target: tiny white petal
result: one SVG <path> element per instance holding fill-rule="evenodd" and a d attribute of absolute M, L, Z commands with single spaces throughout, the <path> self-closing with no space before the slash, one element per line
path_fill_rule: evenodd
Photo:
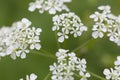
<path fill-rule="evenodd" d="M 60 36 L 58 39 L 59 42 L 63 42 L 64 40 L 64 36 Z"/>

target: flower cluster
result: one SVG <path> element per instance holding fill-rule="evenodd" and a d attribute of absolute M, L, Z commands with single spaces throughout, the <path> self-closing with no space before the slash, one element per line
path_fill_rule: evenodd
<path fill-rule="evenodd" d="M 36 80 L 37 78 L 37 74 L 36 76 L 33 72 L 32 74 L 29 75 L 31 76 L 26 75 L 26 80 Z M 20 80 L 24 80 L 22 77 Z"/>
<path fill-rule="evenodd" d="M 39 28 L 36 29 L 35 27 L 30 28 L 31 23 L 28 19 L 24 18 L 22 20 L 14 23 L 13 24 L 11 27 L 4 27 L 0 29 L 0 43 L 1 41 L 0 46 L 0 57 L 3 57 L 7 55 L 11 55 L 11 58 L 16 59 L 16 57 L 19 57 L 23 59 L 24 58 L 26 58 L 26 53 L 29 53 L 29 51 L 35 49 L 40 50 L 41 46 L 39 42 L 40 42 L 40 41 L 39 37 L 42 30 Z"/>
<path fill-rule="evenodd" d="M 95 23 L 92 30 L 93 30 L 92 36 L 94 37 L 92 38 L 96 38 L 95 39 L 99 37 L 102 38 L 104 35 L 104 33 L 107 33 L 107 37 L 108 36 L 110 41 L 114 42 L 118 45 L 120 46 L 120 16 L 116 16 L 112 14 L 110 8 L 111 10 L 110 6 L 101 6 L 97 8 L 101 11 L 103 11 L 101 13 L 96 11 L 95 13 L 90 16 L 90 18 L 92 18 L 93 19 Z"/>
<path fill-rule="evenodd" d="M 68 13 L 64 13 L 60 15 L 55 15 L 53 18 L 53 25 L 52 30 L 54 31 L 58 31 L 57 35 L 59 36 L 58 41 L 62 43 L 63 41 L 64 43 L 64 40 L 69 38 L 69 34 L 73 34 L 73 35 L 75 38 L 79 36 L 81 36 L 83 31 L 87 31 L 87 27 L 83 25 L 83 24 L 80 19 L 77 15 L 74 14 L 76 13 L 70 12 Z"/>
<path fill-rule="evenodd" d="M 86 73 L 86 60 L 84 59 L 77 58 L 74 52 L 68 53 L 68 50 L 61 49 L 60 48 L 58 52 L 56 52 L 57 61 L 58 60 L 56 64 L 54 61 L 53 65 L 50 65 L 50 71 L 52 72 L 52 76 L 51 79 L 54 80 L 74 80 L 74 79 L 73 75 L 77 73 L 75 72 L 78 72 L 80 77 L 82 78 L 79 80 L 88 80 L 86 79 L 90 77 L 90 75 L 87 71 Z"/>
<path fill-rule="evenodd" d="M 120 56 L 118 56 L 116 61 L 114 63 L 115 66 L 113 70 L 113 68 L 108 69 L 104 69 L 104 71 L 103 72 L 106 77 L 107 80 L 120 80 Z"/>
<path fill-rule="evenodd" d="M 48 13 L 51 14 L 56 14 L 57 11 L 60 12 L 64 10 L 67 11 L 69 11 L 68 7 L 64 4 L 70 2 L 73 0 L 35 0 L 35 2 L 31 2 L 29 5 L 29 6 L 28 10 L 32 12 L 36 9 L 38 9 L 41 14 L 45 12 L 46 11 L 50 12 Z"/>

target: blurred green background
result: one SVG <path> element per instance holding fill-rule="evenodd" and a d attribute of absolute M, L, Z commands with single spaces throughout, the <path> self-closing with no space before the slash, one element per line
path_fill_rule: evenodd
<path fill-rule="evenodd" d="M 43 32 L 42 32 L 40 37 L 41 39 L 42 50 L 40 51 L 33 51 L 29 54 L 28 54 L 26 59 L 23 60 L 19 58 L 15 59 L 17 60 L 12 60 L 10 57 L 10 56 L 5 57 L 0 60 L 0 80 L 19 80 L 19 78 L 24 77 L 25 77 L 26 74 L 34 73 L 38 75 L 38 79 L 36 80 L 43 80 L 45 76 L 49 73 L 49 65 L 53 63 L 56 60 L 54 59 L 49 57 L 48 53 L 54 55 L 57 50 L 58 50 L 57 43 L 55 36 L 55 33 L 51 31 L 52 23 L 52 16 L 54 15 L 49 15 L 47 11 L 43 14 L 38 14 L 40 13 L 36 10 L 35 12 L 29 12 L 28 9 L 28 4 L 35 0 L 0 0 L 0 27 L 5 26 L 11 26 L 12 23 L 16 21 L 18 21 L 25 17 L 32 21 L 32 25 L 42 28 Z M 120 13 L 120 0 L 73 0 L 72 2 L 67 4 L 71 11 L 76 13 L 81 19 L 83 23 L 87 26 L 88 26 L 88 32 L 84 32 L 82 36 L 78 38 L 74 39 L 71 35 L 70 39 L 65 41 L 64 43 L 60 44 L 60 47 L 65 49 L 69 49 L 71 51 L 80 46 L 82 47 L 80 49 L 75 51 L 78 57 L 82 58 L 86 58 L 87 62 L 87 69 L 92 72 L 103 77 L 104 77 L 103 73 L 103 69 L 107 67 L 112 67 L 114 66 L 113 62 L 117 59 L 115 58 L 120 55 L 120 47 L 118 46 L 114 43 L 109 41 L 107 37 L 105 37 L 101 39 L 95 39 L 97 40 L 91 39 L 91 30 L 93 23 L 93 22 L 89 17 L 90 14 L 94 13 L 94 11 L 96 11 L 98 6 L 103 5 L 110 5 L 112 8 L 112 13 L 116 15 L 119 15 Z M 100 80 L 100 79 L 93 77 L 87 80 Z M 41 53 L 48 55 L 48 57 L 41 55 Z M 47 79 L 50 80 L 50 79 L 51 78 Z"/>

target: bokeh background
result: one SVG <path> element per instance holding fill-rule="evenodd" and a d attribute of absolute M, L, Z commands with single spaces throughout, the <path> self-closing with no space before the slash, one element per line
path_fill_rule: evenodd
<path fill-rule="evenodd" d="M 24 77 L 25 77 L 26 74 L 34 73 L 38 75 L 38 79 L 36 80 L 44 80 L 44 79 L 49 72 L 49 65 L 51 65 L 56 59 L 50 57 L 50 55 L 55 55 L 56 51 L 58 51 L 58 44 L 57 42 L 55 33 L 51 31 L 52 25 L 52 16 L 54 15 L 49 15 L 47 11 L 43 14 L 38 14 L 40 13 L 36 10 L 35 12 L 29 12 L 28 9 L 28 4 L 35 0 L 0 0 L 0 27 L 5 26 L 11 26 L 13 22 L 18 21 L 25 17 L 32 21 L 32 25 L 42 28 L 43 31 L 40 36 L 41 40 L 42 50 L 38 51 L 32 51 L 29 55 L 28 53 L 27 58 L 22 60 L 23 59 L 17 58 L 16 60 L 12 60 L 10 57 L 10 56 L 5 57 L 0 60 L 0 80 L 19 80 L 19 78 Z M 70 49 L 68 50 L 72 51 L 78 47 L 80 46 L 80 49 L 79 49 L 75 51 L 78 57 L 82 58 L 86 58 L 87 62 L 87 69 L 92 72 L 103 77 L 104 77 L 103 73 L 103 69 L 107 67 L 109 68 L 114 66 L 114 62 L 116 59 L 116 57 L 120 55 L 120 47 L 118 46 L 114 43 L 109 41 L 109 39 L 105 36 L 104 38 L 100 39 L 92 39 L 91 34 L 92 31 L 91 30 L 93 23 L 93 22 L 89 17 L 90 14 L 94 13 L 94 11 L 96 11 L 98 6 L 103 5 L 109 5 L 113 8 L 111 9 L 113 14 L 118 15 L 120 14 L 120 0 L 73 0 L 72 2 L 67 4 L 71 11 L 76 13 L 81 19 L 84 24 L 88 27 L 88 32 L 84 32 L 82 36 L 76 39 L 71 36 L 70 39 L 65 41 L 64 43 L 60 44 L 60 47 L 66 49 Z M 101 80 L 97 78 L 96 78 L 92 76 L 89 80 Z M 49 78 L 46 80 L 50 80 L 50 76 Z M 48 56 L 43 56 L 46 55 Z"/>

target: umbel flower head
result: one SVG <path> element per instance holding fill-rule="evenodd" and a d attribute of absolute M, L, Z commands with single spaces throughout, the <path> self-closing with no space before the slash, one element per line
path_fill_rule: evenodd
<path fill-rule="evenodd" d="M 70 2 L 73 0 L 35 0 L 35 2 L 31 2 L 29 5 L 29 6 L 28 10 L 32 12 L 36 10 L 34 9 L 38 9 L 41 14 L 45 12 L 46 11 L 50 12 L 48 13 L 51 14 L 56 14 L 57 11 L 60 12 L 64 11 L 62 10 L 69 11 L 68 7 L 64 4 Z"/>
<path fill-rule="evenodd" d="M 107 69 L 108 68 L 104 69 L 103 73 L 105 76 L 107 80 L 120 80 L 120 56 L 118 56 L 116 61 L 114 63 L 115 67 L 114 65 L 114 70 L 113 68 Z"/>
<path fill-rule="evenodd" d="M 37 78 L 37 74 L 36 76 L 33 72 L 32 74 L 29 75 L 31 76 L 27 75 L 26 74 L 26 79 L 25 80 L 36 80 Z M 24 80 L 22 77 L 21 79 L 18 80 Z"/>
<path fill-rule="evenodd" d="M 75 38 L 79 36 L 81 36 L 83 31 L 87 31 L 87 27 L 83 25 L 83 24 L 80 19 L 77 15 L 74 14 L 76 13 L 70 12 L 68 13 L 64 13 L 60 15 L 55 15 L 53 18 L 53 25 L 52 30 L 54 31 L 58 31 L 57 34 L 59 36 L 58 41 L 62 43 L 63 41 L 64 43 L 64 40 L 69 38 L 69 34 L 72 34 Z"/>
<path fill-rule="evenodd" d="M 94 20 L 95 24 L 93 26 L 92 31 L 93 29 L 92 37 L 96 39 L 96 38 L 100 37 L 101 39 L 104 35 L 105 32 L 109 38 L 110 41 L 114 42 L 118 45 L 120 46 L 120 16 L 116 16 L 112 14 L 110 8 L 111 10 L 110 6 L 106 5 L 108 6 L 99 6 L 98 8 L 101 12 L 96 11 L 95 13 L 90 16 L 90 18 L 92 18 Z"/>
<path fill-rule="evenodd" d="M 40 28 L 36 28 L 34 27 L 30 28 L 31 23 L 28 19 L 24 18 L 22 20 L 14 23 L 13 24 L 11 27 L 4 27 L 0 29 L 0 43 L 1 41 L 0 48 L 0 57 L 5 57 L 3 56 L 9 55 L 12 57 L 10 58 L 16 59 L 16 57 L 19 57 L 23 59 L 26 58 L 26 54 L 30 52 L 28 51 L 35 49 L 40 50 L 41 46 L 40 43 L 40 39 L 39 37 L 42 30 Z"/>
<path fill-rule="evenodd" d="M 82 78 L 79 80 L 88 80 L 86 79 L 90 77 L 90 75 L 87 71 L 86 73 L 86 60 L 84 59 L 77 58 L 74 52 L 69 53 L 68 50 L 61 49 L 60 48 L 58 52 L 56 52 L 57 62 L 58 63 L 54 62 L 53 65 L 50 65 L 50 70 L 52 73 L 51 79 L 54 80 L 74 80 L 74 79 L 73 75 L 77 73 L 78 72 L 80 77 Z"/>

